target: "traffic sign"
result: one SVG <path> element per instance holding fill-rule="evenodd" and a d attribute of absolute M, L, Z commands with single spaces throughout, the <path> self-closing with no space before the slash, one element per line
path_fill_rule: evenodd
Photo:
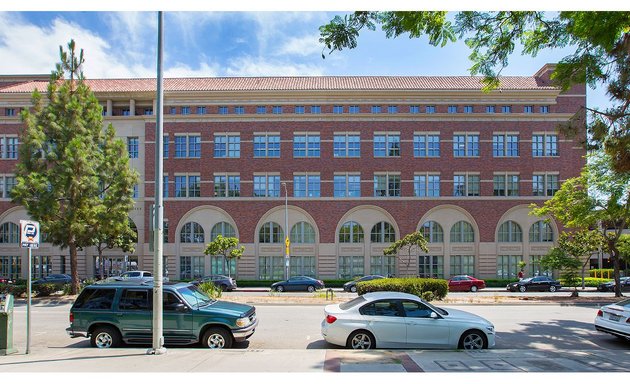
<path fill-rule="evenodd" d="M 21 234 L 21 239 L 20 243 L 22 248 L 33 248 L 37 249 L 39 246 L 40 239 L 39 222 L 35 221 L 24 220 L 20 220 Z"/>

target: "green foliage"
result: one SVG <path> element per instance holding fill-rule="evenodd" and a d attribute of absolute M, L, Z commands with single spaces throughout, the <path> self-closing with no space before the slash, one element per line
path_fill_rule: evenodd
<path fill-rule="evenodd" d="M 370 292 L 385 291 L 392 291 L 409 293 L 421 297 L 427 292 L 431 293 L 433 300 L 440 300 L 444 298 L 448 291 L 448 284 L 446 280 L 442 279 L 412 278 L 389 278 L 387 279 L 379 279 L 361 282 L 357 283 L 357 293 L 360 295 Z"/>
<path fill-rule="evenodd" d="M 59 284 L 47 283 L 43 283 L 32 287 L 33 291 L 36 292 L 36 296 L 39 297 L 44 297 L 49 296 L 53 293 L 64 290 L 63 285 Z"/>
<path fill-rule="evenodd" d="M 549 270 L 560 270 L 561 276 L 567 286 L 576 286 L 580 282 L 579 275 L 579 270 L 581 266 L 581 261 L 570 255 L 564 249 L 554 246 L 548 254 L 542 257 L 540 262 L 542 267 Z"/>
<path fill-rule="evenodd" d="M 224 256 L 227 261 L 228 265 L 228 277 L 230 269 L 231 260 L 240 258 L 243 254 L 245 247 L 243 246 L 239 246 L 239 240 L 234 237 L 223 237 L 222 235 L 218 235 L 215 240 L 208 244 L 203 252 L 207 255 L 220 255 Z"/>
<path fill-rule="evenodd" d="M 5 293 L 12 294 L 15 298 L 19 298 L 23 295 L 26 294 L 27 289 L 26 284 L 0 284 L 0 293 Z"/>
<path fill-rule="evenodd" d="M 12 191 L 13 202 L 24 206 L 31 218 L 40 222 L 41 230 L 53 244 L 62 248 L 69 248 L 73 294 L 79 290 L 77 263 L 77 249 L 96 245 L 96 240 L 111 236 L 116 237 L 120 228 L 127 224 L 128 213 L 133 206 L 133 188 L 138 180 L 138 174 L 129 168 L 127 151 L 122 140 L 115 137 L 115 131 L 111 125 L 103 130 L 102 107 L 86 83 L 81 68 L 84 60 L 82 49 L 77 57 L 74 40 L 69 42 L 67 52 L 60 46 L 60 60 L 52 74 L 46 93 L 46 102 L 38 91 L 34 91 L 32 97 L 33 109 L 25 108 L 21 115 L 26 127 L 20 137 L 20 148 L 19 161 L 16 167 L 16 185 Z"/>
<path fill-rule="evenodd" d="M 603 279 L 608 280 L 612 279 L 614 276 L 614 269 L 590 269 L 589 272 L 589 277 L 594 278 L 599 278 Z"/>
<path fill-rule="evenodd" d="M 427 241 L 423 233 L 419 231 L 407 234 L 407 235 L 393 243 L 382 251 L 384 255 L 398 255 L 403 250 L 407 250 L 407 260 L 406 265 L 409 266 L 412 258 L 416 258 L 419 254 L 428 252 Z"/>
<path fill-rule="evenodd" d="M 198 286 L 199 290 L 203 292 L 211 298 L 216 299 L 220 298 L 222 294 L 222 290 L 210 281 L 207 281 L 202 283 Z"/>

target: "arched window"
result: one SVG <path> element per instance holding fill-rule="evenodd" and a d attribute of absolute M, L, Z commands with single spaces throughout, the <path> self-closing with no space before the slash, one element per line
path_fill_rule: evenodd
<path fill-rule="evenodd" d="M 188 222 L 182 227 L 180 235 L 180 243 L 204 243 L 205 239 L 204 238 L 204 231 L 201 225 L 195 222 Z"/>
<path fill-rule="evenodd" d="M 471 224 L 465 221 L 460 221 L 455 223 L 451 229 L 450 236 L 450 242 L 457 243 L 463 243 L 474 242 L 474 232 L 473 228 Z"/>
<path fill-rule="evenodd" d="M 278 223 L 272 222 L 267 222 L 260 228 L 259 235 L 259 243 L 284 243 L 284 234 L 282 229 Z"/>
<path fill-rule="evenodd" d="M 130 227 L 133 232 L 134 232 L 136 237 L 136 241 L 139 239 L 138 234 L 138 230 L 136 225 L 134 221 L 130 218 L 128 218 L 129 227 Z"/>
<path fill-rule="evenodd" d="M 520 226 L 516 222 L 512 221 L 506 221 L 499 227 L 498 238 L 498 242 L 522 242 L 522 230 Z"/>
<path fill-rule="evenodd" d="M 315 231 L 311 224 L 304 222 L 299 222 L 294 225 L 291 230 L 290 235 L 290 239 L 292 243 L 315 243 Z"/>
<path fill-rule="evenodd" d="M 224 237 L 235 237 L 235 231 L 234 227 L 230 224 L 226 222 L 219 222 L 213 226 L 211 230 L 210 241 L 214 241 L 218 235 L 222 235 Z"/>
<path fill-rule="evenodd" d="M 339 243 L 364 243 L 364 232 L 362 227 L 358 223 L 353 221 L 350 221 L 343 224 L 339 232 Z"/>
<path fill-rule="evenodd" d="M 14 223 L 10 222 L 5 222 L 0 227 L 0 243 L 18 243 L 19 241 L 20 230 L 18 225 Z"/>
<path fill-rule="evenodd" d="M 529 242 L 553 242 L 554 239 L 552 227 L 551 227 L 550 223 L 543 221 L 545 220 L 541 220 L 536 222 L 530 227 L 529 234 Z"/>
<path fill-rule="evenodd" d="M 396 234 L 393 226 L 389 222 L 382 221 L 373 226 L 371 233 L 371 243 L 391 243 L 396 241 Z"/>
<path fill-rule="evenodd" d="M 420 230 L 426 239 L 430 243 L 442 243 L 444 240 L 444 235 L 442 227 L 438 223 L 434 221 L 428 221 L 422 225 Z"/>

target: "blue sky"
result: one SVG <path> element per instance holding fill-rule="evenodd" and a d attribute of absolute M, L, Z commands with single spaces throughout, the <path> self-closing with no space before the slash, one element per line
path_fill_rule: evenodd
<path fill-rule="evenodd" d="M 319 41 L 318 27 L 337 15 L 345 12 L 270 10 L 253 12 L 241 11 L 197 11 L 190 9 L 182 12 L 166 11 L 164 27 L 165 45 L 164 69 L 166 77 L 310 75 L 469 75 L 469 50 L 462 41 L 439 48 L 430 46 L 425 39 L 411 39 L 404 37 L 387 40 L 382 32 L 364 32 L 359 38 L 359 48 L 334 53 L 323 59 L 322 52 L 328 53 Z M 139 10 L 70 12 L 70 11 L 41 10 L 22 12 L 8 9 L 0 14 L 0 74 L 23 74 L 50 73 L 58 59 L 58 48 L 72 39 L 84 50 L 86 61 L 83 71 L 88 78 L 156 77 L 157 12 Z M 519 51 L 515 52 L 503 75 L 532 75 L 546 63 L 558 61 L 571 50 L 543 52 L 535 58 L 521 56 Z M 589 104 L 603 105 L 606 101 L 600 92 L 589 91 Z"/>

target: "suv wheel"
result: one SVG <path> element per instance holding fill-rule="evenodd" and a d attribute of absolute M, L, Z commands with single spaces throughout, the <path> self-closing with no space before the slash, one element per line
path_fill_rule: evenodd
<path fill-rule="evenodd" d="M 118 347 L 121 341 L 121 337 L 118 331 L 114 328 L 110 326 L 99 326 L 92 332 L 91 337 L 91 346 L 98 348 L 107 348 Z"/>
<path fill-rule="evenodd" d="M 204 334 L 202 340 L 202 346 L 212 349 L 219 349 L 230 348 L 232 344 L 232 337 L 230 333 L 224 329 L 218 327 L 214 327 L 207 330 Z"/>

